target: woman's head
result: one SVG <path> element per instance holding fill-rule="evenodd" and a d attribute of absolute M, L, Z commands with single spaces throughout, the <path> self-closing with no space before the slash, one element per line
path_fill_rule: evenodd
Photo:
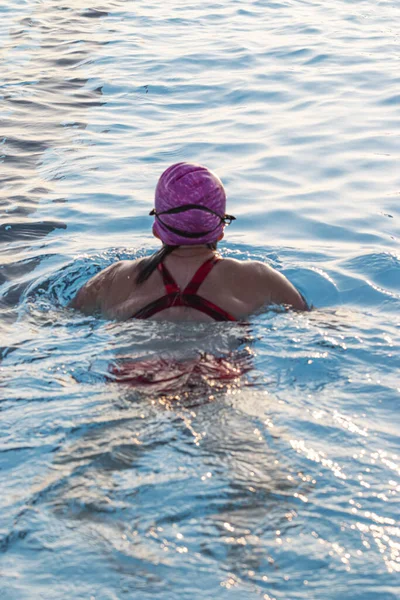
<path fill-rule="evenodd" d="M 155 198 L 155 208 L 150 214 L 155 214 L 155 221 L 153 227 L 154 234 L 162 240 L 164 244 L 171 246 L 184 245 L 195 245 L 212 243 L 222 238 L 226 217 L 225 213 L 226 197 L 223 185 L 219 178 L 205 167 L 196 164 L 184 163 L 178 163 L 169 167 L 161 176 L 156 187 Z"/>

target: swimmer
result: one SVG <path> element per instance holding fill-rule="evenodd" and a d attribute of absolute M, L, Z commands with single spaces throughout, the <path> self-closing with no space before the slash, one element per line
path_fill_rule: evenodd
<path fill-rule="evenodd" d="M 217 252 L 217 243 L 224 237 L 224 228 L 236 218 L 225 213 L 226 197 L 222 182 L 213 172 L 197 164 L 179 163 L 171 166 L 160 176 L 155 193 L 155 207 L 150 213 L 154 218 L 153 233 L 162 243 L 162 247 L 153 255 L 135 260 L 117 262 L 97 274 L 80 289 L 71 303 L 71 307 L 80 310 L 86 314 L 99 313 L 106 319 L 127 320 L 132 318 L 177 321 L 240 321 L 271 305 L 282 305 L 299 310 L 308 310 L 306 302 L 287 278 L 266 264 L 252 260 L 241 261 L 231 258 L 222 258 Z"/>

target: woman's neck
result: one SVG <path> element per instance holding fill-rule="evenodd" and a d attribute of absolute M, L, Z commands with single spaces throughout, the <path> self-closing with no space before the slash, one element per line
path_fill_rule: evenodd
<path fill-rule="evenodd" d="M 216 251 L 206 245 L 192 245 L 190 246 L 180 246 L 172 252 L 170 256 L 178 258 L 180 257 L 185 258 L 197 257 L 210 256 Z"/>

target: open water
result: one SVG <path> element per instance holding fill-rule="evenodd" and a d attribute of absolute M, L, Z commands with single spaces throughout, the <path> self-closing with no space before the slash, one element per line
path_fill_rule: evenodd
<path fill-rule="evenodd" d="M 3 0 L 0 9 L 0 209 L 0 588 L 2 600 L 229 599 L 394 600 L 399 597 L 400 545 L 399 505 L 400 277 L 400 3 L 396 0 L 226 0 L 201 2 L 161 0 Z M 157 248 L 150 232 L 153 190 L 159 174 L 171 163 L 183 160 L 201 162 L 217 171 L 227 188 L 230 213 L 238 216 L 221 247 L 223 254 L 266 261 L 288 275 L 315 308 L 307 314 L 271 310 L 246 324 L 184 325 L 145 322 L 111 323 L 72 312 L 65 306 L 81 283 L 113 260 L 138 256 Z M 111 380 L 110 368 L 122 359 L 166 361 L 197 353 L 236 365 L 243 357 L 248 367 L 226 381 L 198 376 L 199 382 L 167 391 L 154 385 L 134 386 Z"/>

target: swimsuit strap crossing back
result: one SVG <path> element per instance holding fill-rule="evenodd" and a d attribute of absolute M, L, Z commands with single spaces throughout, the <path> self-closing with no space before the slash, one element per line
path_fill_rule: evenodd
<path fill-rule="evenodd" d="M 215 255 L 204 262 L 199 268 L 183 291 L 181 290 L 162 261 L 157 267 L 163 280 L 166 294 L 137 311 L 131 318 L 142 319 L 146 319 L 166 309 L 173 307 L 187 307 L 195 309 L 209 316 L 216 321 L 237 321 L 232 315 L 212 302 L 197 294 L 198 289 L 213 268 L 222 258 Z"/>

